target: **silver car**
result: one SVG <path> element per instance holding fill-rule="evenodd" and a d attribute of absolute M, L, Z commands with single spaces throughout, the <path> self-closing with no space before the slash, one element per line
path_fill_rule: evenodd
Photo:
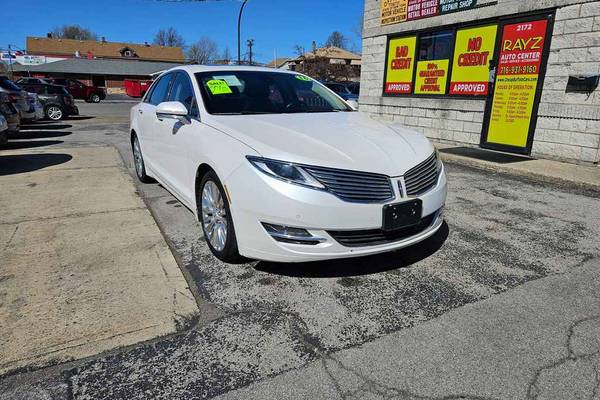
<path fill-rule="evenodd" d="M 8 125 L 7 121 L 1 113 L 0 115 L 0 145 L 3 145 L 7 143 L 8 139 Z"/>

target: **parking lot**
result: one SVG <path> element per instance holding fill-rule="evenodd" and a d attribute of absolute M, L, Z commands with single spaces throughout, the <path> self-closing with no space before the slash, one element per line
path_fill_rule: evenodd
<path fill-rule="evenodd" d="M 465 399 L 564 398 L 559 390 L 566 390 L 572 398 L 600 398 L 600 273 L 597 266 L 600 253 L 600 194 L 566 185 L 553 185 L 447 163 L 450 188 L 444 226 L 434 237 L 416 246 L 393 253 L 364 258 L 304 264 L 282 264 L 259 262 L 235 265 L 221 263 L 211 255 L 192 213 L 158 184 L 143 185 L 135 182 L 143 210 L 149 209 L 184 276 L 199 310 L 188 325 L 125 343 L 115 343 L 59 363 L 46 360 L 6 371 L 0 382 L 1 399 L 97 399 L 306 398 Z M 0 153 L 0 182 L 20 180 L 40 149 L 68 155 L 92 148 L 116 148 L 128 173 L 135 177 L 129 148 L 128 111 L 133 103 L 79 104 L 82 117 L 27 128 Z M 25 313 L 28 307 L 6 303 L 0 291 L 0 313 Z M 2 154 L 9 151 L 20 153 L 17 166 Z M 100 289 L 108 283 L 98 274 L 90 284 Z M 13 237 L 6 233 L 0 246 L 5 253 Z M 76 306 L 85 308 L 89 297 L 80 296 Z M 113 295 L 128 298 L 127 287 Z M 37 330 L 35 319 L 24 330 Z M 101 196 L 89 196 L 88 202 L 101 201 Z M 59 161 L 66 166 L 75 161 L 64 159 Z M 0 275 L 0 285 L 10 277 Z M 80 245 L 95 246 L 93 240 Z"/>

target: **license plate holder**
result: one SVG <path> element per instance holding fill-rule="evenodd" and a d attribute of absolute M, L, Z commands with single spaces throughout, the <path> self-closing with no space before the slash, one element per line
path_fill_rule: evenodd
<path fill-rule="evenodd" d="M 422 216 L 422 200 L 418 199 L 414 199 L 406 202 L 395 204 L 385 205 L 383 208 L 383 220 L 382 229 L 385 231 L 393 231 L 414 226 L 420 223 Z"/>

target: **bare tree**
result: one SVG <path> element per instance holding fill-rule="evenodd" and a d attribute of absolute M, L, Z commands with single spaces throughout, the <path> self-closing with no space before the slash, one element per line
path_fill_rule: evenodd
<path fill-rule="evenodd" d="M 364 20 L 362 16 L 361 16 L 357 22 L 357 24 L 353 26 L 353 28 L 352 29 L 354 34 L 360 39 L 362 39 L 364 26 Z"/>
<path fill-rule="evenodd" d="M 176 29 L 172 27 L 165 29 L 160 29 L 156 34 L 153 43 L 156 45 L 172 47 L 185 47 L 185 42 L 182 36 L 178 33 Z"/>
<path fill-rule="evenodd" d="M 331 33 L 327 40 L 325 44 L 328 47 L 332 46 L 339 47 L 339 48 L 346 49 L 348 45 L 348 40 L 342 33 L 338 31 L 333 31 L 335 32 Z"/>
<path fill-rule="evenodd" d="M 60 27 L 55 27 L 52 32 L 52 37 L 55 38 L 67 39 L 86 40 L 97 40 L 98 35 L 89 29 L 81 27 L 80 25 L 64 25 Z"/>
<path fill-rule="evenodd" d="M 305 51 L 304 47 L 297 44 L 297 45 L 294 46 L 293 50 L 294 54 L 295 54 L 299 57 L 303 56 L 305 52 Z"/>
<path fill-rule="evenodd" d="M 228 47 L 226 47 L 223 52 L 221 56 L 221 58 L 224 62 L 228 63 L 232 60 L 232 56 Z"/>
<path fill-rule="evenodd" d="M 213 40 L 207 37 L 203 37 L 189 47 L 187 54 L 189 60 L 196 63 L 201 64 L 205 64 L 215 60 L 218 56 L 218 48 L 217 43 Z"/>

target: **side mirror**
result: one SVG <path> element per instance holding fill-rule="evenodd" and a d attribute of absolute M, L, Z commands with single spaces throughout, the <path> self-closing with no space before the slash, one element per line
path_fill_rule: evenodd
<path fill-rule="evenodd" d="M 359 108 L 359 103 L 355 100 L 347 100 L 346 103 L 355 111 L 357 111 Z"/>
<path fill-rule="evenodd" d="M 176 101 L 169 101 L 165 102 L 159 103 L 156 109 L 156 114 L 158 118 L 179 118 L 188 116 L 188 111 L 186 107 L 180 102 Z"/>

